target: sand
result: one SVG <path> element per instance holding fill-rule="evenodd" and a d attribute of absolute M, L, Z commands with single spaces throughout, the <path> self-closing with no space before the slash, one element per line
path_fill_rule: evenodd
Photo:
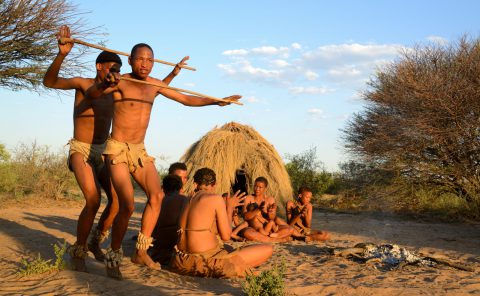
<path fill-rule="evenodd" d="M 424 222 L 385 214 L 340 214 L 315 211 L 313 228 L 330 230 L 333 239 L 327 243 L 315 243 L 293 242 L 275 245 L 275 254 L 260 270 L 268 269 L 285 258 L 287 267 L 285 279 L 288 295 L 480 295 L 480 224 L 455 224 Z M 126 255 L 122 268 L 125 280 L 119 281 L 107 277 L 102 263 L 95 261 L 91 253 L 87 260 L 88 274 L 67 270 L 55 273 L 20 278 L 16 273 L 20 268 L 20 258 L 27 258 L 40 253 L 43 258 L 54 258 L 52 245 L 63 240 L 73 244 L 75 237 L 76 222 L 82 204 L 69 202 L 55 202 L 11 203 L 0 208 L 0 295 L 242 295 L 241 280 L 208 279 L 180 276 L 166 270 L 152 271 L 132 264 L 129 259 L 135 244 L 129 238 L 138 232 L 144 198 L 137 197 L 137 209 L 131 220 L 123 247 Z M 348 259 L 327 255 L 326 247 L 352 247 L 358 242 L 394 243 L 413 251 L 444 258 L 473 266 L 476 272 L 463 271 L 448 267 L 407 266 L 399 270 L 385 271 L 376 269 L 373 264 L 361 264 Z M 231 243 L 236 247 L 246 243 Z"/>

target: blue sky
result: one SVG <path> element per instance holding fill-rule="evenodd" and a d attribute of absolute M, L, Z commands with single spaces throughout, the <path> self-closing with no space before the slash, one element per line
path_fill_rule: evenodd
<path fill-rule="evenodd" d="M 177 63 L 185 54 L 190 56 L 189 66 L 197 68 L 196 72 L 184 70 L 170 85 L 218 97 L 241 94 L 244 106 L 189 108 L 159 96 L 155 102 L 145 143 L 150 154 L 159 158 L 158 165 L 164 167 L 178 159 L 190 145 L 214 127 L 233 121 L 252 126 L 274 145 L 281 156 L 301 153 L 313 147 L 317 148 L 318 158 L 330 170 L 336 170 L 339 162 L 347 160 L 342 147 L 340 130 L 352 114 L 362 109 L 359 93 L 366 88 L 366 83 L 379 67 L 398 58 L 401 50 L 420 44 L 453 42 L 465 34 L 477 39 L 480 31 L 480 1 L 469 0 L 403 1 L 287 1 L 283 0 L 271 1 L 181 1 L 75 1 L 80 11 L 88 12 L 83 17 L 89 26 L 103 26 L 107 47 L 128 53 L 135 43 L 146 42 L 154 48 L 156 58 Z M 21 142 L 28 143 L 34 140 L 55 150 L 62 149 L 72 135 L 73 91 L 62 96 L 40 95 L 26 91 L 14 92 L 0 88 L 0 142 L 12 149 Z M 152 77 L 163 78 L 172 68 L 156 63 Z M 130 70 L 125 57 L 122 73 Z M 94 58 L 99 51 L 92 51 L 91 63 L 94 70 Z"/>

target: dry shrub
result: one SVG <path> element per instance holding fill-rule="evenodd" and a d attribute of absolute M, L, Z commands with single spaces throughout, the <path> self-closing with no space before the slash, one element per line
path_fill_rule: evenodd
<path fill-rule="evenodd" d="M 66 165 L 66 155 L 64 152 L 56 153 L 51 152 L 47 146 L 40 146 L 35 142 L 28 145 L 23 143 L 18 145 L 14 152 L 13 160 L 0 164 L 0 190 L 11 194 L 17 197 L 19 197 L 34 193 L 41 196 L 55 199 L 59 199 L 67 194 L 68 190 L 76 187 L 74 176 L 68 169 Z"/>
<path fill-rule="evenodd" d="M 366 103 L 364 110 L 356 114 L 344 130 L 345 146 L 357 161 L 375 169 L 393 173 L 396 178 L 403 178 L 406 186 L 421 186 L 430 190 L 440 188 L 462 198 L 476 209 L 480 203 L 480 155 L 478 119 L 480 116 L 480 40 L 469 40 L 465 37 L 456 42 L 446 45 L 435 44 L 424 46 L 418 46 L 409 51 L 405 51 L 399 59 L 379 71 L 369 84 L 369 88 L 362 96 Z"/>

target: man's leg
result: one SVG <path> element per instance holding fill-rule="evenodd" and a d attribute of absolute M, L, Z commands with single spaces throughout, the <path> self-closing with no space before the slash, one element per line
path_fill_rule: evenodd
<path fill-rule="evenodd" d="M 140 185 L 147 195 L 147 202 L 142 216 L 141 229 L 137 241 L 135 254 L 132 257 L 132 262 L 139 264 L 145 265 L 153 269 L 160 269 L 160 265 L 151 259 L 147 252 L 152 243 L 152 239 L 151 235 L 158 219 L 160 212 L 161 203 L 164 196 L 163 190 L 161 188 L 160 180 L 156 169 L 153 162 L 147 162 L 144 167 L 138 168 L 133 174 L 135 181 Z"/>
<path fill-rule="evenodd" d="M 114 278 L 121 279 L 122 277 L 119 267 L 120 262 L 123 255 L 121 245 L 129 224 L 129 220 L 134 210 L 134 192 L 132 183 L 131 183 L 129 170 L 127 164 L 121 163 L 112 165 L 108 154 L 105 161 L 110 174 L 112 183 L 118 196 L 119 210 L 112 226 L 112 232 L 111 247 L 107 252 L 105 261 L 107 265 L 107 275 Z"/>
<path fill-rule="evenodd" d="M 70 163 L 76 179 L 85 199 L 85 205 L 80 214 L 77 225 L 77 240 L 73 246 L 69 247 L 69 251 L 73 268 L 78 271 L 86 271 L 85 260 L 87 256 L 87 240 L 100 204 L 100 187 L 96 181 L 94 170 L 89 164 L 84 162 L 84 156 L 79 153 L 74 153 L 70 158 Z"/>
<path fill-rule="evenodd" d="M 97 260 L 103 262 L 105 258 L 104 254 L 101 249 L 100 245 L 108 238 L 109 231 L 118 212 L 119 208 L 118 197 L 113 187 L 110 177 L 109 173 L 105 165 L 100 171 L 98 175 L 99 181 L 107 196 L 108 201 L 106 206 L 98 222 L 97 227 L 93 230 L 88 244 L 88 248 L 94 255 Z"/>

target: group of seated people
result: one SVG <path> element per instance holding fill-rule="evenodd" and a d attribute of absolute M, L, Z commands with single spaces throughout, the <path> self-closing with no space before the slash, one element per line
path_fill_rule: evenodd
<path fill-rule="evenodd" d="M 160 215 L 153 233 L 154 243 L 149 252 L 152 259 L 164 265 L 168 265 L 171 270 L 180 274 L 209 277 L 243 277 L 252 268 L 260 265 L 269 259 L 273 253 L 272 242 L 284 242 L 294 239 L 309 241 L 316 240 L 328 240 L 329 234 L 324 231 L 311 230 L 312 208 L 311 201 L 312 191 L 305 187 L 300 188 L 298 196 L 294 201 L 289 201 L 286 206 L 287 222 L 277 216 L 277 206 L 274 198 L 265 196 L 268 180 L 262 176 L 254 181 L 254 194 L 250 195 L 240 191 L 220 195 L 215 192 L 216 176 L 214 171 L 208 168 L 203 168 L 196 171 L 193 177 L 195 188 L 193 195 L 189 197 L 183 194 L 182 189 L 187 177 L 187 167 L 182 163 L 174 163 L 169 170 L 169 174 L 163 178 L 163 188 L 165 196 L 162 202 Z M 263 243 L 235 249 L 223 243 L 230 240 L 249 240 Z"/>

